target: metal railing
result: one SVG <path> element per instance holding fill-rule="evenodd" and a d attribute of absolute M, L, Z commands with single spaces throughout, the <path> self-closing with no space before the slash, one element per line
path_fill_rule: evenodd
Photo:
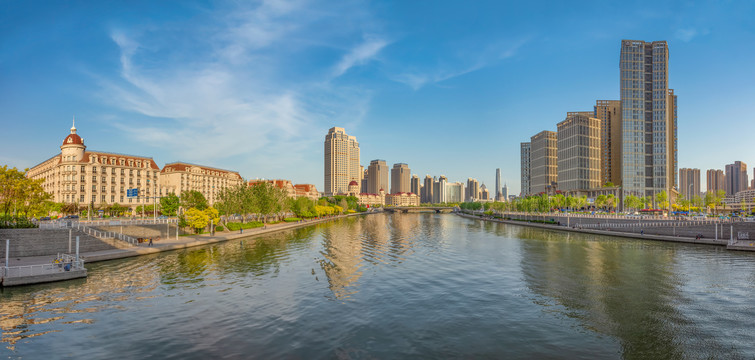
<path fill-rule="evenodd" d="M 91 228 L 80 222 L 67 221 L 55 221 L 57 222 L 40 223 L 40 229 L 73 229 L 94 237 L 101 239 L 116 239 L 124 241 L 134 246 L 138 246 L 138 242 L 136 238 L 117 232 L 111 232 L 98 230 Z"/>
<path fill-rule="evenodd" d="M 13 266 L 4 267 L 4 278 L 33 276 L 53 274 L 68 271 L 85 269 L 84 266 L 84 260 L 71 255 L 58 253 L 57 257 L 52 263 L 48 264 Z"/>

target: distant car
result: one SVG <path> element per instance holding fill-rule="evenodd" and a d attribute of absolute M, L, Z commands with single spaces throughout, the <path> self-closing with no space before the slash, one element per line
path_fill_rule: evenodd
<path fill-rule="evenodd" d="M 48 216 L 44 217 L 42 217 L 38 220 L 41 221 L 47 221 L 52 219 Z"/>
<path fill-rule="evenodd" d="M 63 218 L 65 219 L 79 219 L 79 216 L 77 215 L 69 215 L 65 217 Z"/>
<path fill-rule="evenodd" d="M 168 217 L 169 216 L 162 215 L 157 218 L 159 219 L 167 219 Z"/>

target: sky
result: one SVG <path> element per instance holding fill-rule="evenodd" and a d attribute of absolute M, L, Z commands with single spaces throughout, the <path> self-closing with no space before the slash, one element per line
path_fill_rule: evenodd
<path fill-rule="evenodd" d="M 678 96 L 679 167 L 700 168 L 704 172 L 739 160 L 755 167 L 752 141 L 755 128 L 755 30 L 755 2 L 745 1 L 578 1 L 295 1 L 0 1 L 0 104 L 3 139 L 0 143 L 0 164 L 27 169 L 57 154 L 73 120 L 88 149 L 153 157 L 160 166 L 177 160 L 237 171 L 245 178 L 279 178 L 316 185 L 322 192 L 324 182 L 323 141 L 329 127 L 340 126 L 360 141 L 362 166 L 374 159 L 407 163 L 415 175 L 446 175 L 452 182 L 474 177 L 494 189 L 496 168 L 500 168 L 511 195 L 520 193 L 519 144 L 542 130 L 554 130 L 568 111 L 591 111 L 596 100 L 619 99 L 619 55 L 621 39 L 668 41 L 670 50 L 669 83 Z"/>

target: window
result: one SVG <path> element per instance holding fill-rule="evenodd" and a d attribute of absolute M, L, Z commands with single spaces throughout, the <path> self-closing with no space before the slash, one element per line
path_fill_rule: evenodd
<path fill-rule="evenodd" d="M 82 203 L 86 200 L 84 200 L 85 196 L 82 194 L 80 197 L 80 203 Z"/>
<path fill-rule="evenodd" d="M 96 182 L 96 178 L 98 178 L 96 176 L 92 176 L 92 182 Z"/>

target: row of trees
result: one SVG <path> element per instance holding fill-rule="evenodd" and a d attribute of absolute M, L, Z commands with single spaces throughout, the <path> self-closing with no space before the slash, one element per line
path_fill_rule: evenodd
<path fill-rule="evenodd" d="M 33 180 L 26 177 L 28 169 L 23 171 L 3 165 L 0 169 L 0 212 L 3 216 L 20 217 L 29 217 L 40 216 L 49 213 L 55 205 L 51 200 L 52 195 L 44 191 L 43 185 L 44 179 Z"/>
<path fill-rule="evenodd" d="M 597 196 L 592 204 L 589 204 L 586 196 L 577 197 L 558 194 L 551 196 L 542 194 L 522 198 L 518 198 L 510 202 L 498 202 L 486 203 L 470 202 L 458 204 L 461 209 L 474 211 L 485 210 L 531 212 L 547 212 L 553 210 L 563 210 L 576 211 L 590 209 L 600 209 L 608 211 L 615 210 L 619 204 L 619 199 L 613 194 Z M 704 197 L 696 196 L 689 200 L 680 195 L 672 205 L 672 209 L 681 211 L 689 209 L 699 211 L 704 208 L 714 210 L 722 205 L 725 209 L 726 204 L 722 202 L 725 195 L 725 191 L 719 190 L 716 194 L 708 193 Z M 664 209 L 669 209 L 669 199 L 666 192 L 662 191 L 654 197 L 638 197 L 631 194 L 624 198 L 623 208 L 633 210 L 649 209 L 653 207 Z M 746 205 L 743 200 L 742 207 Z"/>

